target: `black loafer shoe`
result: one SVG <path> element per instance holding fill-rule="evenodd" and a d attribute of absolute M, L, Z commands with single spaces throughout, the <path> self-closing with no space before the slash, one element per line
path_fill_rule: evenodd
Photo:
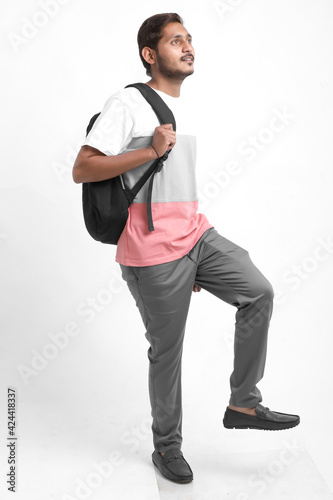
<path fill-rule="evenodd" d="M 223 422 L 224 427 L 231 429 L 251 429 L 274 430 L 281 430 L 291 428 L 297 426 L 300 422 L 300 417 L 297 415 L 283 413 L 272 411 L 267 407 L 265 407 L 259 403 L 255 408 L 256 416 L 243 413 L 238 411 L 232 410 L 227 407 L 224 415 Z"/>
<path fill-rule="evenodd" d="M 165 452 L 164 456 L 162 457 L 159 452 L 155 450 L 152 455 L 152 460 L 155 466 L 158 468 L 162 475 L 168 479 L 177 483 L 190 483 L 193 479 L 193 473 L 189 465 L 185 459 L 181 450 L 177 449 L 172 449 Z"/>

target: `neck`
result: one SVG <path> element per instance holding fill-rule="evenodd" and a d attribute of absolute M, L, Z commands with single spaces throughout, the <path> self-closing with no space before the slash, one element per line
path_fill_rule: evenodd
<path fill-rule="evenodd" d="M 146 82 L 146 84 L 153 88 L 153 89 L 161 91 L 173 97 L 179 97 L 180 95 L 180 88 L 182 83 L 182 79 L 181 81 L 177 80 L 168 80 L 161 78 L 156 77 L 152 77 L 150 81 Z"/>

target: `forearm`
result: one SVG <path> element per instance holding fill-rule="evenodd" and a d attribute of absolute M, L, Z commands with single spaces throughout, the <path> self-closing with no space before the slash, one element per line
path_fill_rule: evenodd
<path fill-rule="evenodd" d="M 149 161 L 157 159 L 157 155 L 152 147 L 148 147 L 139 149 L 118 155 L 108 156 L 101 154 L 94 154 L 86 152 L 84 145 L 80 150 L 73 167 L 73 179 L 75 183 L 95 182 L 115 177 L 125 172 L 133 169 Z"/>

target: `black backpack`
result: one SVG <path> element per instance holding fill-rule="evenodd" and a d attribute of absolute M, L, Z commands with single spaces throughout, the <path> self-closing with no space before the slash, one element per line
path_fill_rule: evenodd
<path fill-rule="evenodd" d="M 120 175 L 106 180 L 94 182 L 83 183 L 82 189 L 83 214 L 86 227 L 89 233 L 94 239 L 103 243 L 114 244 L 116 245 L 125 226 L 128 216 L 128 208 L 139 191 L 151 175 L 147 198 L 147 209 L 148 227 L 150 231 L 154 231 L 151 208 L 151 200 L 154 175 L 162 169 L 164 161 L 166 161 L 171 149 L 155 161 L 131 190 L 124 187 Z M 152 107 L 156 114 L 161 124 L 172 123 L 174 132 L 176 129 L 175 119 L 172 112 L 160 96 L 151 87 L 144 83 L 134 83 L 125 87 L 134 87 L 138 89 Z M 96 113 L 91 119 L 87 127 L 86 136 L 87 136 L 100 113 Z"/>

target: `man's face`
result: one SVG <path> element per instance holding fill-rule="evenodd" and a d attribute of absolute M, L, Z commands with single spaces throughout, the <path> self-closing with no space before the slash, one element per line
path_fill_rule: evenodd
<path fill-rule="evenodd" d="M 165 26 L 162 31 L 163 35 L 158 44 L 156 55 L 156 62 L 153 66 L 155 70 L 159 72 L 164 76 L 172 79 L 183 80 L 194 72 L 194 61 L 195 53 L 192 44 L 192 37 L 187 31 L 181 23 L 175 22 Z"/>

